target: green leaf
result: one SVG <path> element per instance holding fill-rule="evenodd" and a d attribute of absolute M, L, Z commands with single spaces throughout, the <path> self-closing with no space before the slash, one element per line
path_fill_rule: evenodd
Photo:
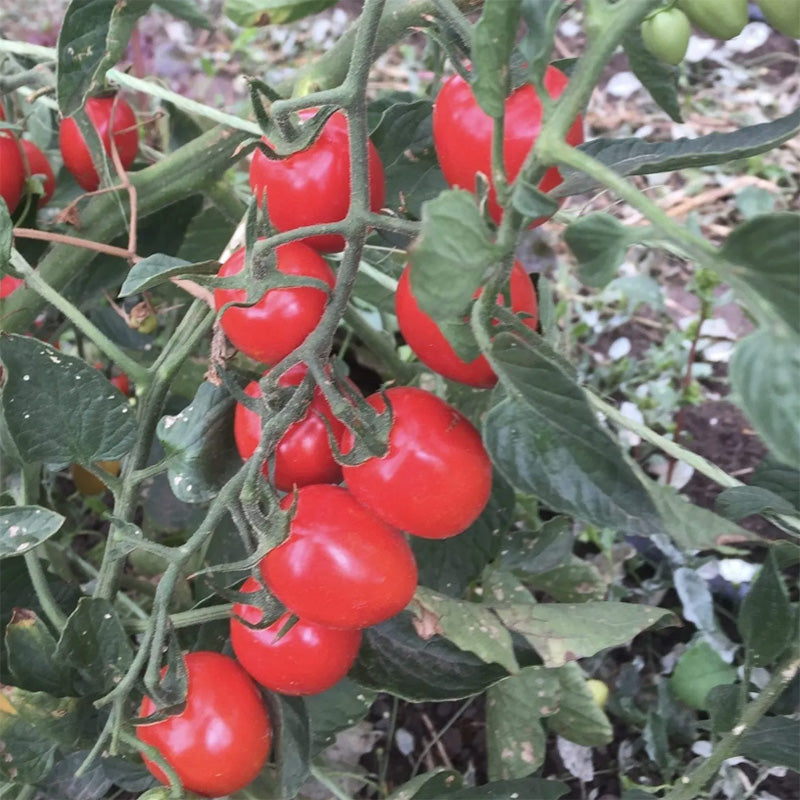
<path fill-rule="evenodd" d="M 558 678 L 554 671 L 538 666 L 531 666 L 489 688 L 487 692 L 486 718 L 487 736 L 488 775 L 490 780 L 509 779 L 525 777 L 540 767 L 544 760 L 546 752 L 546 736 L 540 718 L 555 712 L 558 703 L 559 691 Z"/>
<path fill-rule="evenodd" d="M 401 160 L 405 153 L 417 154 L 433 148 L 432 125 L 432 102 L 426 99 L 416 99 L 409 102 L 394 103 L 384 110 L 375 128 L 370 135 L 370 139 L 380 155 L 382 164 L 387 168 Z"/>
<path fill-rule="evenodd" d="M 169 458 L 168 475 L 172 491 L 178 499 L 188 503 L 205 503 L 214 497 L 219 489 L 241 464 L 241 460 L 236 450 L 232 432 L 232 410 L 235 402 L 224 388 L 205 382 L 199 387 L 192 403 L 176 416 L 169 416 L 161 419 L 157 428 L 157 436 Z"/>
<path fill-rule="evenodd" d="M 790 467 L 777 461 L 774 457 L 767 455 L 759 464 L 753 474 L 750 482 L 750 486 L 757 486 L 773 492 L 792 504 L 793 508 L 800 508 L 800 471 L 795 467 Z"/>
<path fill-rule="evenodd" d="M 521 214 L 529 219 L 550 218 L 559 208 L 558 202 L 530 183 L 519 178 L 514 181 L 512 196 L 512 203 Z"/>
<path fill-rule="evenodd" d="M 534 82 L 538 82 L 544 74 L 552 53 L 554 36 L 560 15 L 563 9 L 563 2 L 559 0 L 522 0 L 522 14 L 526 27 L 522 38 L 519 43 L 519 50 L 528 65 L 529 74 Z"/>
<path fill-rule="evenodd" d="M 654 58 L 646 47 L 642 38 L 639 26 L 634 26 L 626 35 L 623 40 L 623 47 L 627 56 L 631 69 L 647 90 L 655 102 L 676 122 L 683 122 L 678 93 L 678 69 Z"/>
<path fill-rule="evenodd" d="M 192 218 L 185 231 L 176 254 L 180 258 L 192 264 L 203 264 L 209 255 L 222 253 L 226 245 L 230 240 L 236 225 L 225 215 L 212 206 L 203 209 Z M 242 204 L 242 216 L 246 208 Z"/>
<path fill-rule="evenodd" d="M 657 624 L 675 624 L 676 620 L 672 613 L 664 609 L 627 603 L 590 601 L 582 604 L 549 603 L 497 605 L 494 610 L 506 626 L 519 633 L 536 649 L 546 666 L 559 667 L 571 661 L 593 655 L 604 649 L 629 643 L 638 633 Z"/>
<path fill-rule="evenodd" d="M 22 458 L 28 462 L 38 461 L 56 465 L 65 465 L 75 462 L 90 464 L 99 461 L 117 460 L 130 450 L 136 438 L 136 423 L 131 408 L 124 397 L 101 373 L 79 358 L 62 353 L 50 345 L 26 336 L 2 334 L 0 338 L 0 357 L 8 373 L 2 395 L 3 414 L 14 442 Z"/>
<path fill-rule="evenodd" d="M 471 87 L 476 100 L 481 109 L 491 117 L 499 118 L 503 116 L 507 94 L 510 88 L 509 61 L 514 45 L 515 36 L 520 20 L 521 0 L 486 0 L 480 18 L 476 24 L 473 33 L 472 56 L 473 70 L 471 78 Z"/>
<path fill-rule="evenodd" d="M 5 633 L 5 642 L 9 667 L 18 687 L 31 691 L 40 691 L 59 696 L 69 695 L 72 688 L 69 671 L 65 664 L 55 658 L 56 641 L 45 623 L 31 609 L 15 608 Z"/>
<path fill-rule="evenodd" d="M 424 639 L 416 633 L 410 613 L 403 612 L 389 620 L 365 631 L 359 656 L 349 676 L 362 685 L 380 691 L 386 691 L 412 702 L 429 702 L 464 698 L 479 693 L 508 675 L 507 670 L 496 664 L 487 664 L 473 654 L 463 651 L 441 636 Z"/>
<path fill-rule="evenodd" d="M 560 358 L 534 333 L 528 341 L 501 332 L 494 339 L 490 352 L 490 362 L 500 381 L 500 387 L 494 390 L 493 403 L 484 421 L 484 441 L 495 465 L 511 484 L 521 491 L 533 494 L 552 510 L 572 514 L 599 527 L 610 527 L 632 532 L 649 533 L 661 530 L 661 523 L 651 500 L 615 442 L 599 424 L 596 415 L 573 378 L 562 368 Z"/>
<path fill-rule="evenodd" d="M 580 279 L 586 285 L 598 288 L 602 288 L 615 277 L 631 243 L 631 230 L 609 214 L 599 212 L 590 214 L 569 225 L 564 234 L 565 240 L 578 261 Z"/>
<path fill-rule="evenodd" d="M 219 268 L 219 262 L 213 261 L 208 261 L 197 264 L 193 264 L 181 258 L 158 253 L 143 259 L 135 264 L 128 273 L 118 295 L 124 297 L 139 293 L 165 282 L 173 277 L 191 274 L 216 274 Z"/>
<path fill-rule="evenodd" d="M 490 609 L 477 603 L 451 598 L 419 586 L 410 605 L 417 620 L 417 631 L 424 630 L 423 639 L 435 634 L 443 636 L 462 650 L 473 653 L 487 663 L 497 663 L 513 674 L 520 670 L 514 653 L 511 635 Z"/>
<path fill-rule="evenodd" d="M 122 57 L 132 31 L 139 17 L 148 11 L 152 4 L 151 0 L 129 0 L 121 4 L 115 0 L 71 0 L 61 23 L 57 47 L 57 92 L 59 109 L 65 117 L 74 115 L 83 105 L 86 98 L 104 87 L 106 71 L 117 63 Z"/>
<path fill-rule="evenodd" d="M 684 550 L 696 552 L 702 550 L 712 549 L 757 538 L 754 534 L 707 509 L 697 506 L 678 493 L 673 487 L 661 485 L 647 478 L 645 484 L 658 510 L 668 535 L 677 546 Z"/>
<path fill-rule="evenodd" d="M 401 786 L 389 795 L 387 800 L 439 800 L 445 797 L 450 798 L 453 794 L 453 790 L 461 787 L 462 783 L 461 775 L 451 770 L 438 768 L 416 776 Z"/>
<path fill-rule="evenodd" d="M 739 754 L 751 759 L 772 765 L 787 767 L 800 773 L 800 749 L 796 746 L 800 738 L 800 720 L 787 717 L 764 717 L 742 736 L 738 750 Z"/>
<path fill-rule="evenodd" d="M 377 696 L 376 692 L 365 688 L 346 677 L 330 689 L 322 693 L 306 697 L 305 702 L 309 720 L 311 735 L 311 754 L 315 755 L 334 742 L 336 733 L 351 727 L 365 717 Z"/>
<path fill-rule="evenodd" d="M 464 343 L 447 326 L 460 326 L 471 340 L 471 334 L 464 318 L 488 268 L 496 258 L 496 247 L 491 241 L 488 228 L 481 216 L 472 194 L 461 190 L 448 190 L 424 204 L 422 210 L 422 233 L 410 250 L 410 278 L 412 291 L 421 308 L 435 320 L 459 355 L 466 356 L 462 349 Z"/>
<path fill-rule="evenodd" d="M 610 577 L 603 577 L 595 566 L 577 557 L 573 556 L 567 563 L 548 571 L 525 576 L 526 585 L 533 591 L 543 592 L 558 602 L 576 603 L 604 599 L 610 582 Z"/>
<path fill-rule="evenodd" d="M 771 122 L 744 127 L 728 133 L 714 133 L 692 139 L 683 137 L 670 142 L 649 142 L 637 137 L 621 138 L 598 138 L 581 145 L 579 149 L 611 168 L 621 176 L 640 175 L 727 163 L 770 151 L 800 133 L 800 108 L 790 114 Z M 588 192 L 600 185 L 589 176 L 563 169 L 565 181 L 552 192 L 553 196 L 564 196 Z"/>
<path fill-rule="evenodd" d="M 444 176 L 433 148 L 420 154 L 410 156 L 405 153 L 394 163 L 387 166 L 385 171 L 386 179 L 386 206 L 416 219 L 421 219 L 424 204 L 434 199 L 449 188 Z"/>
<path fill-rule="evenodd" d="M 725 517 L 734 520 L 739 520 L 755 514 L 775 513 L 782 514 L 794 514 L 798 511 L 791 503 L 776 493 L 757 486 L 748 485 L 731 487 L 722 491 L 715 499 L 716 508 Z"/>
<path fill-rule="evenodd" d="M 420 584 L 449 596 L 460 597 L 471 583 L 478 578 L 487 564 L 496 558 L 501 542 L 500 535 L 509 529 L 514 517 L 514 493 L 510 486 L 496 475 L 489 502 L 477 520 L 465 531 L 457 536 L 442 540 L 435 540 L 413 537 L 411 543 L 418 566 Z"/>
<path fill-rule="evenodd" d="M 133 656 L 132 646 L 112 604 L 107 600 L 84 597 L 80 600 L 76 609 L 69 617 L 57 645 L 56 658 L 73 667 L 77 672 L 79 677 L 76 684 L 83 694 L 94 696 L 102 695 L 112 690 L 131 664 Z"/>
<path fill-rule="evenodd" d="M 277 740 L 275 748 L 275 760 L 279 767 L 281 797 L 292 798 L 296 796 L 300 788 L 309 776 L 311 740 L 308 716 L 303 699 L 276 694 L 271 705 L 271 720 L 277 731 Z"/>
<path fill-rule="evenodd" d="M 14 239 L 13 238 L 13 223 L 5 201 L 0 198 L 0 274 L 7 272 L 9 268 Z"/>
<path fill-rule="evenodd" d="M 559 682 L 558 704 L 556 712 L 547 717 L 547 728 L 559 735 L 577 744 L 592 747 L 597 747 L 607 744 L 613 740 L 613 729 L 608 717 L 595 701 L 593 695 L 586 682 L 586 677 L 580 667 L 572 662 L 554 671 Z"/>
<path fill-rule="evenodd" d="M 172 15 L 189 23 L 192 27 L 203 28 L 209 30 L 213 30 L 214 26 L 206 15 L 199 10 L 197 4 L 194 0 L 158 0 L 157 5 Z"/>
<path fill-rule="evenodd" d="M 324 10 L 334 5 L 337 0 L 225 0 L 224 13 L 232 22 L 243 27 L 257 27 L 284 24 L 295 21 Z"/>
<path fill-rule="evenodd" d="M 515 780 L 503 780 L 495 781 L 479 786 L 470 787 L 459 790 L 448 796 L 448 800 L 507 800 L 511 798 L 545 800 L 557 800 L 569 792 L 569 786 L 561 781 L 539 778 L 524 778 Z"/>
<path fill-rule="evenodd" d="M 776 563 L 774 554 L 770 553 L 742 603 L 737 622 L 738 629 L 755 666 L 767 666 L 776 660 L 797 636 L 797 626 L 787 590 Z"/>
<path fill-rule="evenodd" d="M 709 645 L 721 656 L 725 656 L 730 660 L 737 648 L 721 629 L 716 616 L 715 600 L 706 581 L 693 569 L 686 567 L 678 567 L 673 574 L 674 585 L 681 601 L 683 616 L 687 621 L 693 623 L 702 634 Z"/>
<path fill-rule="evenodd" d="M 0 559 L 21 554 L 30 550 L 49 538 L 59 531 L 65 521 L 65 517 L 50 510 L 39 506 L 13 506 L 0 508 Z"/>
<path fill-rule="evenodd" d="M 800 464 L 800 382 L 796 379 L 800 371 L 800 337 L 779 335 L 777 332 L 761 329 L 741 340 L 734 351 L 730 366 L 730 377 L 735 401 L 743 410 L 760 436 L 778 459 L 790 466 Z"/>
<path fill-rule="evenodd" d="M 730 234 L 720 254 L 736 267 L 731 271 L 769 304 L 765 319 L 768 323 L 776 315 L 796 333 L 800 332 L 800 262 L 797 257 L 800 252 L 800 214 L 785 212 L 758 216 L 740 225 Z"/>
<path fill-rule="evenodd" d="M 575 538 L 572 521 L 565 517 L 557 517 L 546 522 L 537 533 L 523 530 L 512 530 L 504 537 L 501 548 L 499 564 L 505 569 L 523 573 L 526 577 L 550 571 L 570 561 Z"/>
<path fill-rule="evenodd" d="M 734 684 L 721 684 L 712 688 L 706 696 L 705 703 L 710 716 L 712 732 L 716 735 L 720 735 L 733 729 L 737 722 L 741 713 L 742 697 L 741 686 Z"/>
<path fill-rule="evenodd" d="M 736 669 L 724 661 L 708 642 L 700 640 L 693 643 L 681 656 L 670 679 L 670 686 L 674 694 L 680 701 L 693 708 L 703 710 L 707 708 L 707 697 L 711 689 L 720 685 L 733 683 L 736 678 Z"/>
<path fill-rule="evenodd" d="M 54 766 L 59 745 L 65 745 L 72 749 L 93 735 L 91 721 L 94 709 L 85 700 L 73 698 L 56 698 L 42 692 L 30 692 L 11 686 L 4 686 L 0 692 L 0 740 L 3 744 L 3 757 L 0 761 L 0 778 L 17 783 L 37 783 L 44 781 Z"/>

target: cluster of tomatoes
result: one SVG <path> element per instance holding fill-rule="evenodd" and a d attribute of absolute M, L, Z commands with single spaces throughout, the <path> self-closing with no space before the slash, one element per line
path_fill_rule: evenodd
<path fill-rule="evenodd" d="M 17 137 L 10 128 L 0 129 L 0 196 L 12 214 L 20 206 L 28 187 L 34 187 L 33 179 L 39 182 L 37 207 L 41 208 L 50 201 L 55 190 L 56 180 L 52 166 L 43 151 L 30 139 Z M 117 94 L 89 98 L 85 105 L 85 111 L 99 138 L 108 157 L 112 159 L 112 149 L 117 152 L 122 167 L 127 170 L 133 163 L 138 152 L 139 136 L 136 116 L 130 105 Z M 83 189 L 91 192 L 98 188 L 100 179 L 92 159 L 91 152 L 81 131 L 73 118 L 66 118 L 61 121 L 59 129 L 59 146 L 64 165 Z M 7 275 L 0 278 L 0 299 L 7 297 L 22 284 L 22 279 Z M 0 121 L 5 121 L 5 113 L 0 105 Z"/>
<path fill-rule="evenodd" d="M 749 20 L 748 0 L 671 0 L 667 6 L 658 9 L 644 20 L 641 27 L 642 38 L 649 51 L 658 59 L 672 65 L 678 65 L 686 55 L 690 38 L 692 25 L 718 39 L 729 40 L 739 35 Z M 778 31 L 795 38 L 800 38 L 800 0 L 756 0 L 767 22 Z"/>

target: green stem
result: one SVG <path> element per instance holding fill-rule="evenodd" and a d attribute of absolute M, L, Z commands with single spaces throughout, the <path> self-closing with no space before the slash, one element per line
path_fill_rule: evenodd
<path fill-rule="evenodd" d="M 175 629 L 179 629 L 230 618 L 233 610 L 233 603 L 213 605 L 207 608 L 194 609 L 169 615 L 171 626 Z M 144 620 L 126 620 L 124 624 L 126 629 L 132 633 L 143 632 L 147 629 L 148 621 Z"/>
<path fill-rule="evenodd" d="M 110 359 L 137 384 L 146 383 L 149 379 L 147 370 L 129 356 L 98 328 L 76 307 L 58 292 L 51 288 L 17 251 L 13 249 L 11 260 L 14 269 L 24 276 L 26 283 L 43 299 L 59 310 L 79 331 L 85 335 Z"/>
<path fill-rule="evenodd" d="M 32 551 L 24 553 L 25 562 L 35 593 L 43 611 L 52 625 L 60 632 L 65 627 L 67 618 L 58 605 L 50 590 L 46 575 L 37 554 Z"/>
<path fill-rule="evenodd" d="M 771 679 L 758 696 L 744 709 L 737 725 L 718 742 L 710 756 L 690 773 L 680 779 L 678 783 L 666 796 L 663 800 L 695 800 L 700 797 L 705 786 L 714 777 L 724 761 L 738 753 L 743 736 L 751 731 L 773 704 L 800 669 L 800 652 L 796 648 L 791 655 L 777 667 Z"/>

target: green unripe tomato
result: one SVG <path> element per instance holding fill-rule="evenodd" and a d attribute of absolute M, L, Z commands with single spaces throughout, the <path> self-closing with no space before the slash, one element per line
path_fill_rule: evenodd
<path fill-rule="evenodd" d="M 800 39 L 800 0 L 756 0 L 768 23 L 779 32 L 796 39 Z"/>
<path fill-rule="evenodd" d="M 590 679 L 586 681 L 586 686 L 590 691 L 594 701 L 597 706 L 602 709 L 604 708 L 608 700 L 609 694 L 609 688 L 604 682 L 597 679 Z"/>
<path fill-rule="evenodd" d="M 687 16 L 679 8 L 670 8 L 656 13 L 644 20 L 641 27 L 641 33 L 645 45 L 652 55 L 658 59 L 672 65 L 678 65 L 683 59 L 686 53 L 691 33 L 691 25 Z"/>
<path fill-rule="evenodd" d="M 678 6 L 688 17 L 691 23 L 715 38 L 726 40 L 733 38 L 739 34 L 748 22 L 748 0 L 678 0 Z"/>

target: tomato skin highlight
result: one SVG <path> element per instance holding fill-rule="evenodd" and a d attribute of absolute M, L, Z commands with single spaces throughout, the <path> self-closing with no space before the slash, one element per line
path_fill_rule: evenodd
<path fill-rule="evenodd" d="M 267 364 L 276 364 L 301 344 L 314 329 L 323 315 L 328 299 L 324 290 L 313 287 L 271 288 L 253 307 L 230 307 L 222 315 L 220 324 L 231 343 L 244 354 L 257 361 Z M 281 245 L 276 249 L 278 270 L 284 274 L 316 278 L 333 288 L 336 276 L 323 258 L 312 248 L 301 242 L 292 242 Z M 223 264 L 218 272 L 219 277 L 234 275 L 242 271 L 245 264 L 245 248 L 240 248 Z M 214 289 L 214 295 L 217 312 L 228 302 L 247 300 L 245 289 Z"/>
<path fill-rule="evenodd" d="M 318 483 L 340 483 L 342 479 L 341 468 L 334 458 L 324 418 L 328 423 L 337 441 L 345 427 L 334 415 L 320 388 L 314 387 L 311 403 L 305 415 L 289 427 L 278 442 L 275 453 L 274 484 L 278 490 L 289 492 L 293 488 Z M 234 414 L 234 437 L 239 454 L 245 460 L 250 458 L 258 445 L 261 434 L 261 419 L 257 413 L 237 402 Z M 278 384 L 286 387 L 299 385 L 307 372 L 305 364 L 297 364 L 285 372 L 278 380 Z M 251 397 L 260 397 L 259 381 L 253 381 L 245 387 L 245 393 Z M 269 468 L 265 462 L 262 473 L 269 479 Z"/>
<path fill-rule="evenodd" d="M 403 534 L 367 510 L 344 488 L 322 484 L 299 488 L 295 495 L 287 495 L 280 505 L 287 511 L 296 497 L 297 504 L 288 539 L 265 556 L 261 563 L 262 574 L 269 589 L 299 618 L 332 628 L 359 629 L 375 625 L 399 613 L 410 601 L 417 584 L 417 569 L 413 553 Z"/>
<path fill-rule="evenodd" d="M 22 154 L 18 140 L 8 131 L 0 132 L 0 197 L 4 200 L 9 212 L 12 213 L 17 207 L 23 194 L 25 184 L 26 172 Z"/>
<path fill-rule="evenodd" d="M 136 116 L 130 105 L 120 96 L 110 96 L 92 97 L 86 100 L 85 111 L 101 140 L 105 152 L 111 159 L 111 144 L 112 136 L 123 167 L 127 170 L 133 163 L 138 152 L 139 138 Z M 80 186 L 86 191 L 94 191 L 99 187 L 100 179 L 92 159 L 90 150 L 74 118 L 68 117 L 61 120 L 59 131 L 59 142 L 64 165 Z"/>
<path fill-rule="evenodd" d="M 345 676 L 356 659 L 362 638 L 361 629 L 348 630 L 329 628 L 299 618 L 289 631 L 276 641 L 275 637 L 283 628 L 292 615 L 288 612 L 267 628 L 259 629 L 250 628 L 235 617 L 239 617 L 253 624 L 260 623 L 262 612 L 252 605 L 237 603 L 234 607 L 234 617 L 231 621 L 231 641 L 237 660 L 258 683 L 273 691 L 296 696 L 316 694 L 331 688 Z M 251 576 L 241 587 L 241 592 L 255 592 L 260 584 Z"/>
<path fill-rule="evenodd" d="M 278 231 L 289 231 L 304 226 L 341 221 L 347 216 L 350 199 L 350 164 L 348 119 L 342 112 L 335 112 L 325 124 L 319 136 L 308 148 L 283 159 L 270 160 L 259 149 L 254 152 L 249 174 L 251 189 L 262 207 L 265 190 L 270 221 Z M 370 208 L 377 213 L 385 203 L 385 179 L 383 167 L 377 151 L 372 143 L 368 141 L 368 161 Z M 303 241 L 320 252 L 338 252 L 344 250 L 345 242 L 343 236 L 332 234 L 310 237 Z"/>
<path fill-rule="evenodd" d="M 269 717 L 259 691 L 242 666 L 230 658 L 214 652 L 198 651 L 184 656 L 189 682 L 184 712 L 158 722 L 136 726 L 136 735 L 143 742 L 156 748 L 177 774 L 184 789 L 210 797 L 224 796 L 244 788 L 259 774 L 269 754 L 272 735 Z M 144 764 L 161 783 L 168 783 L 166 776 L 156 764 L 143 755 Z M 139 710 L 139 717 L 146 717 L 156 712 L 155 702 L 145 696 Z"/>
<path fill-rule="evenodd" d="M 450 186 L 459 188 L 475 193 L 477 172 L 483 173 L 490 181 L 487 207 L 490 216 L 498 225 L 502 217 L 502 209 L 498 202 L 491 175 L 491 147 L 494 120 L 478 106 L 470 86 L 459 74 L 445 81 L 434 104 L 433 117 L 433 133 L 435 149 L 446 180 Z M 541 131 L 542 105 L 532 84 L 525 84 L 512 92 L 506 101 L 503 149 L 506 171 L 509 184 L 516 178 L 529 151 Z M 549 95 L 555 99 L 562 93 L 568 82 L 567 76 L 555 67 L 548 66 L 544 78 L 544 85 Z M 557 168 L 551 167 L 545 174 L 538 187 L 542 192 L 549 192 L 564 180 Z M 578 116 L 568 131 L 566 141 L 575 147 L 584 141 L 582 117 Z M 533 221 L 531 228 L 544 222 L 543 218 Z"/>
<path fill-rule="evenodd" d="M 401 332 L 406 342 L 419 359 L 431 369 L 446 378 L 479 388 L 491 388 L 496 384 L 497 378 L 483 354 L 468 363 L 459 357 L 431 317 L 426 314 L 418 304 L 411 286 L 410 269 L 407 265 L 401 275 L 395 297 L 395 310 Z M 538 322 L 538 303 L 533 285 L 519 262 L 514 263 L 510 279 L 511 310 L 515 313 L 524 313 L 523 323 L 534 330 Z"/>
<path fill-rule="evenodd" d="M 478 431 L 461 412 L 429 392 L 415 387 L 393 387 L 382 394 L 370 395 L 366 401 L 381 413 L 386 409 L 386 397 L 392 408 L 393 420 L 389 435 L 389 451 L 383 458 L 373 457 L 356 466 L 342 466 L 346 486 L 360 502 L 388 523 L 413 535 L 435 539 L 447 538 L 462 532 L 478 518 L 489 499 L 492 482 L 492 466 Z M 353 446 L 353 434 L 346 429 L 341 442 L 342 453 L 347 454 Z"/>
<path fill-rule="evenodd" d="M 27 173 L 29 176 L 38 175 L 43 176 L 42 184 L 45 193 L 38 198 L 38 207 L 41 208 L 49 202 L 55 190 L 55 176 L 51 165 L 46 156 L 36 144 L 31 141 L 26 139 L 22 139 L 21 143 L 27 162 Z"/>

